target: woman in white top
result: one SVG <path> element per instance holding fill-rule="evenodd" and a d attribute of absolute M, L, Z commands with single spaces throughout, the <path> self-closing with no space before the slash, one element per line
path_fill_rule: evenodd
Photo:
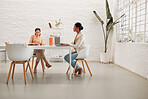
<path fill-rule="evenodd" d="M 74 42 L 70 44 L 62 43 L 60 44 L 62 45 L 71 46 L 75 49 L 74 50 L 71 55 L 71 64 L 74 69 L 74 67 L 76 62 L 75 61 L 75 60 L 78 55 L 80 50 L 85 48 L 86 47 L 85 44 L 85 37 L 83 33 L 80 31 L 83 30 L 83 25 L 82 27 L 81 23 L 77 22 L 78 23 L 75 23 L 73 30 L 73 31 L 77 33 L 75 37 Z M 75 75 L 77 72 L 79 77 L 82 73 L 82 68 L 77 64 L 75 72 Z M 65 55 L 64 59 L 69 63 L 70 61 L 69 54 Z"/>

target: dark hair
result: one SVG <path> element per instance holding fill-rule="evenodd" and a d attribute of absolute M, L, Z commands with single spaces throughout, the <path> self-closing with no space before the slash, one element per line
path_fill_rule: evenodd
<path fill-rule="evenodd" d="M 40 28 L 36 28 L 35 31 L 35 33 L 38 29 L 41 33 L 41 29 Z M 42 34 L 38 35 L 41 36 L 41 35 Z M 36 33 L 35 34 L 36 36 Z"/>
<path fill-rule="evenodd" d="M 83 30 L 83 27 L 81 23 L 79 22 L 75 23 L 75 26 L 80 28 L 79 29 L 80 31 Z"/>
<path fill-rule="evenodd" d="M 41 29 L 40 28 L 36 28 L 35 31 L 35 33 L 38 29 L 41 33 Z"/>

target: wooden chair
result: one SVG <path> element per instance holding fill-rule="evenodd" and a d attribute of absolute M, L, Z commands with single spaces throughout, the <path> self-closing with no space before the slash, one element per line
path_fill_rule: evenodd
<path fill-rule="evenodd" d="M 89 72 L 92 77 L 92 74 L 88 64 L 86 60 L 84 60 L 88 57 L 89 53 L 89 46 L 85 48 L 80 51 L 76 59 L 75 58 L 76 61 L 75 66 L 73 70 L 72 78 L 74 78 L 74 77 L 76 66 L 78 62 L 79 61 L 83 62 L 82 63 L 84 74 L 86 71 L 85 72 L 84 62 L 85 62 Z M 67 70 L 66 74 L 68 74 L 68 72 L 70 68 L 70 65 Z"/>
<path fill-rule="evenodd" d="M 12 61 L 10 67 L 8 76 L 6 84 L 8 84 L 8 83 L 10 76 L 12 68 L 13 66 L 12 76 L 12 80 L 14 76 L 15 66 L 17 64 L 23 64 L 24 79 L 26 85 L 26 75 L 25 68 L 25 64 L 26 62 L 28 67 L 29 67 L 31 74 L 32 78 L 34 78 L 31 68 L 29 63 L 30 61 L 31 56 L 32 58 L 33 53 L 33 49 L 25 46 L 21 44 L 6 44 L 6 48 L 8 56 L 8 58 Z"/>

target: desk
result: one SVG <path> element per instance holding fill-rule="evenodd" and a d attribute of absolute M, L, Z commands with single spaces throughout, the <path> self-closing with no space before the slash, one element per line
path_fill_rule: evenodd
<path fill-rule="evenodd" d="M 5 45 L 0 45 L 0 49 L 5 49 Z"/>
<path fill-rule="evenodd" d="M 70 58 L 70 65 L 69 63 L 70 66 L 69 79 L 71 79 L 71 47 L 69 46 L 57 46 L 53 45 L 53 46 L 46 45 L 36 46 L 31 45 L 26 47 L 30 47 L 34 49 L 65 49 L 69 50 Z M 0 46 L 0 49 L 5 49 L 5 48 L 4 44 L 3 46 Z"/>
<path fill-rule="evenodd" d="M 4 52 L 5 54 L 5 58 L 4 59 L 6 64 L 7 62 L 7 56 L 5 48 L 5 45 L 1 45 L 0 48 L 0 52 Z"/>

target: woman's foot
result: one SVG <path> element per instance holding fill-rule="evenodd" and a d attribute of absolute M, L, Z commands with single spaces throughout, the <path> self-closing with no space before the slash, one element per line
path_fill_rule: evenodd
<path fill-rule="evenodd" d="M 76 76 L 81 76 L 82 72 L 82 68 L 80 67 L 78 70 L 78 75 Z"/>
<path fill-rule="evenodd" d="M 46 64 L 46 67 L 49 68 L 53 65 L 50 65 L 45 57 L 43 59 Z"/>
<path fill-rule="evenodd" d="M 53 65 L 50 65 L 48 62 L 46 65 L 47 68 L 49 68 Z"/>
<path fill-rule="evenodd" d="M 77 74 L 78 70 L 79 69 L 75 69 L 75 76 Z"/>

